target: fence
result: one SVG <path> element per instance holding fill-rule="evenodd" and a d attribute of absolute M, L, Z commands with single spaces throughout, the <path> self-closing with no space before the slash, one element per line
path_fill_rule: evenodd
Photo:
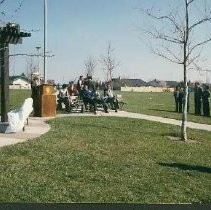
<path fill-rule="evenodd" d="M 25 85 L 27 86 L 20 85 L 16 84 L 18 85 L 9 85 L 9 89 L 31 89 L 31 85 Z"/>
<path fill-rule="evenodd" d="M 150 86 L 146 87 L 121 87 L 121 91 L 134 92 L 173 92 L 174 90 L 174 88 L 169 88 L 159 87 L 155 87 Z"/>

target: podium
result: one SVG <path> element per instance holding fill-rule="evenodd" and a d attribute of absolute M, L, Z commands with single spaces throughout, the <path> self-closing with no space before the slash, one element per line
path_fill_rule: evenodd
<path fill-rule="evenodd" d="M 56 97 L 57 96 L 53 95 L 54 91 L 54 89 L 53 85 L 47 84 L 42 84 L 40 87 L 40 117 L 52 117 L 56 116 Z"/>
<path fill-rule="evenodd" d="M 56 116 L 56 95 L 53 95 L 54 91 L 54 86 L 50 84 L 41 84 L 39 88 L 39 95 L 37 98 L 38 100 L 36 101 L 37 105 L 37 108 L 35 112 L 34 111 L 34 116 L 41 117 L 52 117 Z"/>

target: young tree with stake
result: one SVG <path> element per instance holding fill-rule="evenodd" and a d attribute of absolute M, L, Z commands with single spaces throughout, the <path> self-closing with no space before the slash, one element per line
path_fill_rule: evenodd
<path fill-rule="evenodd" d="M 201 6 L 201 3 L 196 0 L 180 0 L 179 2 L 181 7 L 183 8 L 175 10 L 173 9 L 166 15 L 161 15 L 159 10 L 158 16 L 153 10 L 145 9 L 140 9 L 144 14 L 152 20 L 158 22 L 153 29 L 152 27 L 148 30 L 144 30 L 146 34 L 160 43 L 159 48 L 153 48 L 153 53 L 169 61 L 183 66 L 184 92 L 184 107 L 182 115 L 181 136 L 181 140 L 186 141 L 187 139 L 187 101 L 188 97 L 187 72 L 190 69 L 199 69 L 199 59 L 201 55 L 201 47 L 211 41 L 211 35 L 205 36 L 202 39 L 201 36 L 204 32 L 200 31 L 205 24 L 210 24 L 211 18 L 211 11 L 207 9 L 207 5 L 205 0 L 203 15 L 202 13 L 198 19 L 194 13 L 194 6 L 196 7 Z M 178 2 L 178 0 L 171 0 L 174 2 Z M 166 0 L 167 4 L 170 0 Z M 198 34 L 198 33 L 200 34 L 200 39 Z"/>

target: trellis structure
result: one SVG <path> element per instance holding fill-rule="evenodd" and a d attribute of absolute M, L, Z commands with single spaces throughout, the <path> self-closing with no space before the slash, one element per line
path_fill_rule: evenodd
<path fill-rule="evenodd" d="M 9 44 L 21 44 L 22 42 L 22 37 L 30 37 L 31 35 L 30 33 L 20 32 L 20 25 L 15 23 L 7 23 L 5 27 L 1 27 L 0 30 L 0 59 L 1 79 L 1 122 L 8 122 L 8 118 L 7 114 L 9 110 Z"/>

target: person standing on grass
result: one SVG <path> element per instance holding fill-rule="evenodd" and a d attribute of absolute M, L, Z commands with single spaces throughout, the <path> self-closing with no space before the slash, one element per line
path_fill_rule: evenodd
<path fill-rule="evenodd" d="M 205 85 L 205 88 L 202 95 L 203 109 L 203 115 L 206 116 L 210 116 L 210 111 L 209 100 L 210 96 L 209 87 L 208 85 Z"/>
<path fill-rule="evenodd" d="M 194 92 L 194 97 L 195 111 L 195 115 L 201 115 L 201 108 L 202 96 L 202 92 L 203 92 L 202 88 L 199 84 L 198 82 L 195 83 Z"/>
<path fill-rule="evenodd" d="M 190 83 L 191 85 L 190 80 L 187 85 L 188 90 L 187 103 L 187 111 L 189 114 L 190 106 L 190 94 L 191 92 Z"/>
<path fill-rule="evenodd" d="M 179 110 L 179 91 L 180 87 L 178 86 L 176 86 L 176 87 L 173 94 L 174 94 L 175 104 L 175 111 L 178 112 Z"/>
<path fill-rule="evenodd" d="M 178 97 L 179 104 L 179 113 L 182 113 L 183 109 L 184 93 L 184 89 L 181 87 L 180 86 L 179 93 L 179 99 Z"/>

